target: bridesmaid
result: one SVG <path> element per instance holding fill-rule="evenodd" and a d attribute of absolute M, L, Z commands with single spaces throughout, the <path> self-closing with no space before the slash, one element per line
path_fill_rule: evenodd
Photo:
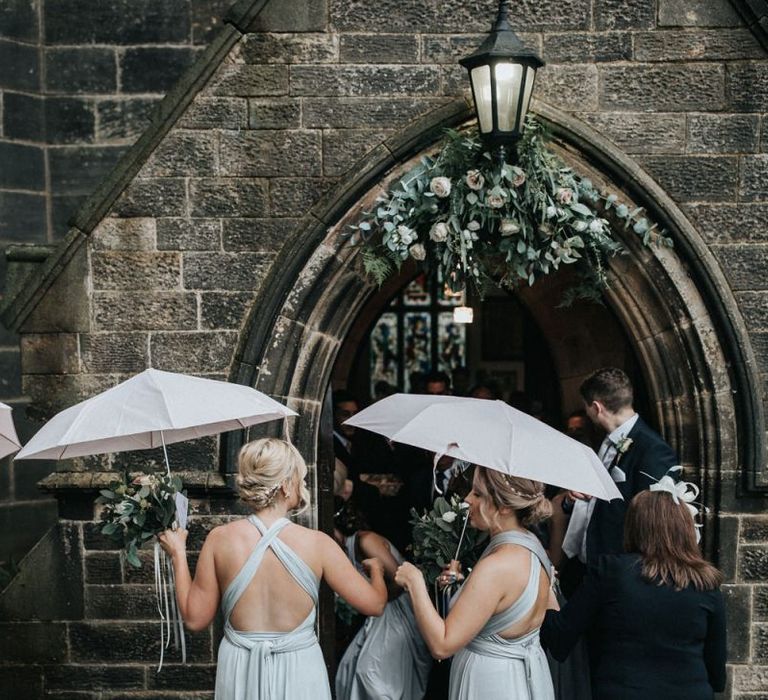
<path fill-rule="evenodd" d="M 536 700 L 553 700 L 554 694 L 547 658 L 539 643 L 539 630 L 546 612 L 550 595 L 552 567 L 540 541 L 526 528 L 550 516 L 551 509 L 541 483 L 505 475 L 479 466 L 475 471 L 472 490 L 465 500 L 469 505 L 470 524 L 478 529 L 488 531 L 491 538 L 486 550 L 454 599 L 449 615 L 444 621 L 433 607 L 422 573 L 409 562 L 400 566 L 395 579 L 410 595 L 419 629 L 434 657 L 443 660 L 455 654 L 450 670 L 449 700 L 499 700 L 518 697 Z"/>
<path fill-rule="evenodd" d="M 179 608 L 188 628 L 196 632 L 209 626 L 220 602 L 224 618 L 224 636 L 219 649 L 215 699 L 220 700 L 301 700 L 330 699 L 331 693 L 325 665 L 315 632 L 318 591 L 321 579 L 359 611 L 369 616 L 381 615 L 388 599 L 382 564 L 374 558 L 361 562 L 371 582 L 356 570 L 333 539 L 325 534 L 290 522 L 286 516 L 300 513 L 308 504 L 309 494 L 304 483 L 307 467 L 297 449 L 283 440 L 268 438 L 247 443 L 240 451 L 238 482 L 241 499 L 252 507 L 253 515 L 216 528 L 209 533 L 200 553 L 194 580 L 190 576 L 185 550 L 186 530 L 167 531 L 159 537 L 162 546 L 171 555 L 175 573 Z"/>

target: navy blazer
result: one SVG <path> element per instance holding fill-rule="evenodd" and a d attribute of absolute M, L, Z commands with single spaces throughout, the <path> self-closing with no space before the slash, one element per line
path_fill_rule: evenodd
<path fill-rule="evenodd" d="M 593 700 L 708 700 L 724 689 L 726 680 L 726 624 L 723 598 L 720 590 L 698 591 L 691 587 L 678 591 L 671 586 L 648 581 L 641 576 L 641 558 L 637 554 L 603 555 L 596 566 L 589 567 L 585 581 L 560 612 L 548 610 L 541 631 L 541 643 L 558 660 L 564 660 L 582 634 L 589 633 L 591 647 Z"/>
<path fill-rule="evenodd" d="M 647 488 L 666 473 L 669 468 L 679 464 L 676 454 L 663 438 L 639 418 L 626 436 L 633 441 L 626 452 L 612 462 L 626 474 L 626 480 L 616 484 L 625 500 L 617 499 L 609 502 L 597 500 L 587 531 L 587 564 L 593 564 L 601 554 L 619 554 L 623 552 L 624 520 L 628 505 L 634 495 Z M 641 472 L 649 475 L 654 478 L 650 478 Z"/>

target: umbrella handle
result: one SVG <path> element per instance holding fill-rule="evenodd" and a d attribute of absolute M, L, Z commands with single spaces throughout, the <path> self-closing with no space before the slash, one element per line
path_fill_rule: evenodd
<path fill-rule="evenodd" d="M 465 518 L 462 530 L 454 558 L 455 560 L 459 560 L 459 556 L 460 550 L 466 530 L 469 519 L 469 513 L 468 508 L 465 513 Z"/>
<path fill-rule="evenodd" d="M 164 439 L 164 432 L 160 429 L 160 435 L 164 456 L 167 471 L 167 475 L 171 478 L 171 472 L 167 453 L 166 446 Z"/>

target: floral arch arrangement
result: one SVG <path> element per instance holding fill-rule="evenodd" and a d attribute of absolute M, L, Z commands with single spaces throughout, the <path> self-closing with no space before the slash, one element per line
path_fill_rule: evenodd
<path fill-rule="evenodd" d="M 580 274 L 562 301 L 567 304 L 578 298 L 599 299 L 601 291 L 607 287 L 607 260 L 626 251 L 604 214 L 609 210 L 649 246 L 672 246 L 672 240 L 644 217 L 642 208 L 631 209 L 612 194 L 599 191 L 589 179 L 579 176 L 546 146 L 546 130 L 536 118 L 529 116 L 518 149 L 517 165 L 496 162 L 478 139 L 476 129 L 463 134 L 449 129 L 443 146 L 436 158 L 422 157 L 419 164 L 403 176 L 387 195 L 377 198 L 375 211 L 365 212 L 362 220 L 344 233 L 355 243 L 362 243 L 364 269 L 379 285 L 411 257 L 426 269 L 439 268 L 453 291 L 461 291 L 470 282 L 481 291 L 489 281 L 509 289 L 528 284 L 567 265 L 573 265 Z"/>

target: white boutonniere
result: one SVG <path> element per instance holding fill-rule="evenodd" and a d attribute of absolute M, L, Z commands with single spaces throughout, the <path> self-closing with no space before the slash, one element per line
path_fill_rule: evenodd
<path fill-rule="evenodd" d="M 618 462 L 621 458 L 630 448 L 633 443 L 632 439 L 626 436 L 622 436 L 616 444 L 617 456 L 616 462 Z"/>

